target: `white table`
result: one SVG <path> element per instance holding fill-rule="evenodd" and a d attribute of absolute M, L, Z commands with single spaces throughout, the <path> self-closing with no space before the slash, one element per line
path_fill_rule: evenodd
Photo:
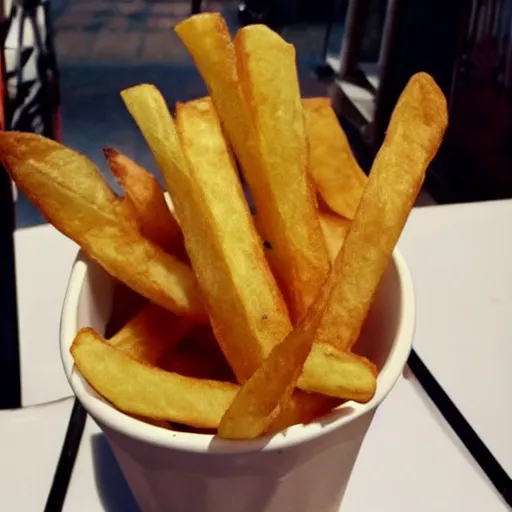
<path fill-rule="evenodd" d="M 510 239 L 507 222 L 512 212 L 512 202 L 415 209 L 400 243 L 415 278 L 418 304 L 418 320 L 415 347 L 429 368 L 500 461 L 505 467 L 509 456 L 506 433 L 512 431 L 503 404 L 511 403 L 501 390 L 511 389 L 507 324 L 510 301 Z M 402 380 L 376 416 L 358 458 L 342 511 L 447 510 L 501 511 L 508 508 L 413 378 Z M 48 225 L 20 231 L 15 235 L 17 262 L 23 401 L 25 405 L 53 400 L 69 395 L 70 391 L 62 372 L 58 348 L 58 328 L 61 304 L 69 271 L 78 248 Z M 0 412 L 0 472 L 4 485 L 0 486 L 0 503 L 10 503 L 12 510 L 41 510 L 47 494 L 73 403 L 69 400 L 33 409 Z M 96 426 L 89 418 L 66 501 L 65 511 L 135 510 L 107 446 Z"/>
<path fill-rule="evenodd" d="M 378 511 L 382 512 L 413 511 L 418 512 L 445 511 L 498 512 L 509 510 L 434 407 L 430 403 L 413 376 L 400 381 L 376 415 L 367 435 L 350 481 L 341 512 Z M 0 411 L 0 446 L 2 450 L 0 461 L 0 474 L 3 479 L 0 488 L 0 503 L 9 504 L 9 510 L 32 511 L 43 509 L 61 447 L 72 405 L 72 398 L 57 403 L 14 411 Z M 136 512 L 137 509 L 105 439 L 94 422 L 88 418 L 63 511 L 68 512 L 81 512 L 112 511 Z"/>
<path fill-rule="evenodd" d="M 20 357 L 22 388 L 22 404 L 25 406 L 50 402 L 72 394 L 62 369 L 59 350 L 59 329 L 61 308 L 72 264 L 78 251 L 78 246 L 48 224 L 16 231 L 14 236 L 20 347 Z"/>
<path fill-rule="evenodd" d="M 414 209 L 399 244 L 410 267 L 415 285 L 417 301 L 417 320 L 414 347 L 426 365 L 508 474 L 512 474 L 512 335 L 512 200 L 470 204 L 429 207 Z"/>

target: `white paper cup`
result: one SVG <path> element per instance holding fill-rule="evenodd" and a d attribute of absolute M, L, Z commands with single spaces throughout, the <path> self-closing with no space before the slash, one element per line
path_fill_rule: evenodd
<path fill-rule="evenodd" d="M 401 374 L 411 348 L 415 315 L 413 287 L 409 271 L 397 249 L 382 282 L 355 351 L 369 357 L 380 367 L 377 390 L 373 399 L 367 404 L 346 403 L 322 419 L 307 425 L 296 425 L 277 435 L 250 441 L 225 441 L 208 435 L 168 431 L 139 421 L 118 411 L 98 396 L 85 382 L 74 367 L 69 348 L 79 327 L 90 326 L 103 333 L 111 311 L 113 280 L 81 253 L 73 267 L 63 307 L 61 323 L 61 354 L 66 374 L 77 397 L 106 435 L 129 485 L 141 509 L 146 512 L 176 511 L 183 512 L 338 512 L 359 450 L 376 408 L 387 395 Z"/>

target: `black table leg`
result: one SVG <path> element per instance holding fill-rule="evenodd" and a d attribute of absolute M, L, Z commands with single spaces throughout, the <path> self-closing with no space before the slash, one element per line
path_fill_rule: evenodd
<path fill-rule="evenodd" d="M 13 234 L 14 228 L 14 207 L 11 180 L 4 168 L 0 166 L 0 410 L 21 407 L 21 391 L 17 307 L 14 246 Z"/>

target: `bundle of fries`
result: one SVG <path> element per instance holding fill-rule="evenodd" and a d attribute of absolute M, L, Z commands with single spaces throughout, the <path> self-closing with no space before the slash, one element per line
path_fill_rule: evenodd
<path fill-rule="evenodd" d="M 427 74 L 412 76 L 394 110 L 385 140 L 367 179 L 357 163 L 327 98 L 300 99 L 294 48 L 265 26 L 255 25 L 241 29 L 233 41 L 220 14 L 201 14 L 176 26 L 175 30 L 193 58 L 209 90 L 209 96 L 176 106 L 174 118 L 155 86 L 141 85 L 122 91 L 121 96 L 147 142 L 164 177 L 172 208 L 154 177 L 113 148 L 105 149 L 106 160 L 126 193 L 121 198 L 114 195 L 92 163 L 82 155 L 40 136 L 12 132 L 0 135 L 0 157 L 16 183 L 54 226 L 77 243 L 136 299 L 134 308 L 115 300 L 116 325 L 106 338 L 88 327 L 79 331 L 71 349 L 77 369 L 97 393 L 123 412 L 162 427 L 208 429 L 225 438 L 248 439 L 278 431 L 290 425 L 309 422 L 347 400 L 366 402 L 375 394 L 378 372 L 374 363 L 352 352 L 381 278 L 421 186 L 425 172 L 442 139 L 448 119 L 444 96 Z M 247 182 L 256 211 L 252 216 L 240 182 L 240 173 Z"/>

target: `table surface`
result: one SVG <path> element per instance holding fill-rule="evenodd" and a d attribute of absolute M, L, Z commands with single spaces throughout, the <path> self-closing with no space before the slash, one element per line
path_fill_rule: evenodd
<path fill-rule="evenodd" d="M 512 246 L 506 223 L 512 212 L 512 201 L 465 205 L 424 207 L 413 211 L 400 243 L 415 280 L 418 308 L 415 348 L 434 375 L 504 467 L 511 473 L 512 454 L 506 433 L 512 431 L 511 411 L 499 406 L 509 401 L 504 392 L 511 388 L 512 378 L 507 363 L 512 355 L 505 314 L 512 298 L 511 271 L 508 262 Z M 509 510 L 505 504 L 426 396 L 414 378 L 410 376 L 401 380 L 377 414 L 362 448 L 344 502 L 343 511 L 374 510 Z M 15 236 L 19 308 L 23 405 L 29 405 L 58 400 L 71 394 L 63 374 L 58 351 L 58 330 L 61 305 L 70 268 L 78 247 L 47 225 L 18 231 Z M 41 510 L 49 488 L 73 402 L 69 399 L 42 406 L 0 412 L 1 449 L 0 473 L 10 484 L 0 486 L 0 503 L 12 504 L 12 510 Z M 108 446 L 94 421 L 88 420 L 64 510 L 74 511 L 89 510 L 125 511 L 136 510 Z"/>
<path fill-rule="evenodd" d="M 465 510 L 472 511 L 501 512 L 509 509 L 460 443 L 444 420 L 428 400 L 413 376 L 401 379 L 375 416 L 353 471 L 341 512 L 414 510 L 420 512 Z M 0 487 L 0 503 L 8 503 L 11 510 L 43 510 L 65 433 L 73 400 L 69 398 L 54 403 L 17 410 L 0 412 L 0 434 L 2 454 L 0 467 L 3 483 Z M 88 418 L 63 510 L 67 512 L 136 512 L 137 508 L 105 438 L 95 423 Z"/>
<path fill-rule="evenodd" d="M 79 247 L 50 225 L 45 225 L 17 230 L 14 235 L 19 325 L 21 377 L 22 383 L 22 402 L 23 406 L 45 403 L 68 396 L 72 393 L 62 369 L 59 348 L 59 330 L 61 309 L 72 265 Z"/>
<path fill-rule="evenodd" d="M 495 201 L 481 203 L 430 207 L 414 210 L 400 241 L 400 246 L 411 270 L 417 299 L 417 314 L 414 347 L 418 354 L 461 412 L 509 475 L 512 476 L 512 411 L 510 393 L 512 389 L 512 321 L 512 233 L 510 226 L 512 219 L 512 201 Z"/>

